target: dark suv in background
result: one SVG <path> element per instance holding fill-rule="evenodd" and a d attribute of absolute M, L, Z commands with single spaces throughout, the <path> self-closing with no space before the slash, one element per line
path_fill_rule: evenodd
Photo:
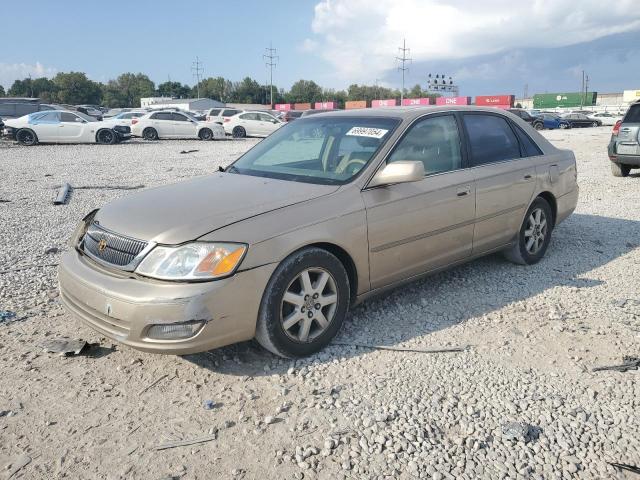
<path fill-rule="evenodd" d="M 611 167 L 613 175 L 617 177 L 624 177 L 628 176 L 632 168 L 640 168 L 640 101 L 631 105 L 623 119 L 617 122 L 613 129 L 611 139 L 608 148 L 608 155 L 611 161 Z"/>

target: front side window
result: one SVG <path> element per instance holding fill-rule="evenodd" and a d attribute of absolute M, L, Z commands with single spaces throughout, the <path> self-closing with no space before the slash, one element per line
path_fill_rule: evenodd
<path fill-rule="evenodd" d="M 219 109 L 211 109 L 209 112 L 209 116 L 217 116 L 219 115 L 221 110 Z"/>
<path fill-rule="evenodd" d="M 83 120 L 80 117 L 72 113 L 65 112 L 61 112 L 60 116 L 61 122 L 74 123 L 79 123 Z"/>
<path fill-rule="evenodd" d="M 401 121 L 395 118 L 361 117 L 310 117 L 284 126 L 259 143 L 227 169 L 228 172 L 312 183 L 337 185 L 347 183 L 364 169 Z"/>
<path fill-rule="evenodd" d="M 151 118 L 155 120 L 171 120 L 173 115 L 169 112 L 159 112 L 154 114 L 153 114 Z"/>
<path fill-rule="evenodd" d="M 259 112 L 258 117 L 261 121 L 274 123 L 273 122 L 275 121 L 275 118 L 267 114 L 260 113 Z"/>
<path fill-rule="evenodd" d="M 175 113 L 172 114 L 172 119 L 175 121 L 179 121 L 186 122 L 190 120 L 185 116 L 181 114 Z"/>
<path fill-rule="evenodd" d="M 462 159 L 460 145 L 460 139 L 456 119 L 451 115 L 446 115 L 427 118 L 419 121 L 412 126 L 396 147 L 387 161 L 389 163 L 399 161 L 418 161 L 422 162 L 427 175 L 446 172 L 462 168 Z"/>
<path fill-rule="evenodd" d="M 468 134 L 471 151 L 471 161 L 474 166 L 520 158 L 520 147 L 517 139 L 506 119 L 496 115 L 474 114 L 463 114 L 465 127 Z"/>
<path fill-rule="evenodd" d="M 242 115 L 239 117 L 243 120 L 247 120 L 256 121 L 258 120 L 258 114 L 256 113 L 247 113 Z"/>

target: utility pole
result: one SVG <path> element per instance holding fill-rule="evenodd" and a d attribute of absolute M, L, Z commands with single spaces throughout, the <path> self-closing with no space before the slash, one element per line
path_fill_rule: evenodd
<path fill-rule="evenodd" d="M 585 97 L 585 72 L 586 71 L 582 70 L 582 75 L 581 94 L 581 110 L 584 105 Z"/>
<path fill-rule="evenodd" d="M 406 47 L 406 39 L 403 39 L 403 46 L 398 48 L 400 55 L 396 57 L 396 61 L 400 62 L 401 66 L 397 67 L 402 73 L 402 78 L 401 101 L 401 106 L 403 101 L 404 96 L 405 82 L 405 73 L 409 68 L 405 66 L 407 62 L 411 62 L 411 60 L 408 56 L 410 49 Z"/>
<path fill-rule="evenodd" d="M 202 74 L 204 71 L 202 64 L 203 63 L 199 61 L 199 56 L 196 56 L 196 59 L 193 63 L 191 69 L 193 73 L 193 75 L 196 79 L 197 97 L 199 100 L 200 96 L 200 83 Z"/>
<path fill-rule="evenodd" d="M 528 98 L 528 84 L 526 84 L 524 85 L 523 96 L 523 100 Z"/>
<path fill-rule="evenodd" d="M 585 74 L 585 90 L 584 94 L 585 100 L 586 101 L 587 96 L 589 87 L 589 83 L 590 79 L 588 74 Z"/>
<path fill-rule="evenodd" d="M 273 109 L 273 67 L 276 66 L 279 56 L 276 55 L 277 51 L 276 49 L 272 47 L 272 42 L 270 42 L 270 46 L 264 50 L 266 52 L 263 56 L 266 62 L 265 64 L 269 69 L 270 95 L 270 105 Z"/>

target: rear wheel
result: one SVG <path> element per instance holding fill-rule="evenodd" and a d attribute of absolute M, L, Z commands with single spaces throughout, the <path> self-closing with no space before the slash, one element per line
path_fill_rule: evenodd
<path fill-rule="evenodd" d="M 117 136 L 113 130 L 109 129 L 102 129 L 98 131 L 96 137 L 97 143 L 102 144 L 113 144 L 117 143 Z"/>
<path fill-rule="evenodd" d="M 593 121 L 595 122 L 592 122 L 591 126 L 594 127 L 598 127 L 599 125 L 597 121 Z"/>
<path fill-rule="evenodd" d="M 199 138 L 202 140 L 212 140 L 213 138 L 213 133 L 211 129 L 207 128 L 203 128 L 199 133 Z"/>
<path fill-rule="evenodd" d="M 515 244 L 509 250 L 505 251 L 506 258 L 515 263 L 526 265 L 531 265 L 540 261 L 543 257 L 549 244 L 553 227 L 553 218 L 551 208 L 546 200 L 541 197 L 537 197 L 529 208 L 525 216 Z"/>
<path fill-rule="evenodd" d="M 246 137 L 246 131 L 243 127 L 239 126 L 237 126 L 233 128 L 232 133 L 233 138 L 242 138 Z"/>
<path fill-rule="evenodd" d="M 611 169 L 613 176 L 618 177 L 626 177 L 629 175 L 631 168 L 627 165 L 611 162 Z"/>
<path fill-rule="evenodd" d="M 28 146 L 32 146 L 38 143 L 37 136 L 33 130 L 29 129 L 20 129 L 16 134 L 16 140 L 22 145 Z"/>
<path fill-rule="evenodd" d="M 537 130 L 543 130 L 544 128 L 544 127 L 543 123 L 539 122 L 537 122 L 533 124 L 534 129 Z"/>
<path fill-rule="evenodd" d="M 339 331 L 348 310 L 350 299 L 349 279 L 345 268 L 335 256 L 325 250 L 317 248 L 307 248 L 291 255 L 276 268 L 263 294 L 256 330 L 256 339 L 266 349 L 282 357 L 291 358 L 307 356 L 317 352 L 328 344 Z"/>
<path fill-rule="evenodd" d="M 148 140 L 156 140 L 158 139 L 158 135 L 157 131 L 153 128 L 152 127 L 148 127 L 143 130 L 142 135 L 143 139 Z"/>

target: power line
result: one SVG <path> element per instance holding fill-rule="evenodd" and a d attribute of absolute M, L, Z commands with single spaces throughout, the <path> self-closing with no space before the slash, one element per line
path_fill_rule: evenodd
<path fill-rule="evenodd" d="M 405 65 L 413 60 L 407 56 L 410 54 L 410 49 L 406 47 L 406 39 L 403 39 L 403 46 L 398 48 L 400 56 L 395 57 L 397 61 L 401 63 L 401 66 L 398 67 L 398 70 L 402 72 L 402 78 L 401 101 L 401 105 L 404 97 L 405 81 L 405 72 L 410 69 Z"/>
<path fill-rule="evenodd" d="M 266 53 L 262 56 L 266 61 L 265 66 L 269 67 L 269 71 L 270 91 L 270 103 L 272 109 L 273 107 L 273 67 L 276 66 L 279 56 L 276 55 L 277 51 L 276 49 L 272 47 L 272 43 L 270 41 L 270 46 L 264 49 Z"/>
<path fill-rule="evenodd" d="M 197 55 L 195 60 L 192 64 L 191 68 L 193 75 L 196 79 L 197 97 L 199 100 L 200 96 L 200 83 L 202 74 L 204 70 L 202 62 L 199 61 L 199 57 Z"/>

